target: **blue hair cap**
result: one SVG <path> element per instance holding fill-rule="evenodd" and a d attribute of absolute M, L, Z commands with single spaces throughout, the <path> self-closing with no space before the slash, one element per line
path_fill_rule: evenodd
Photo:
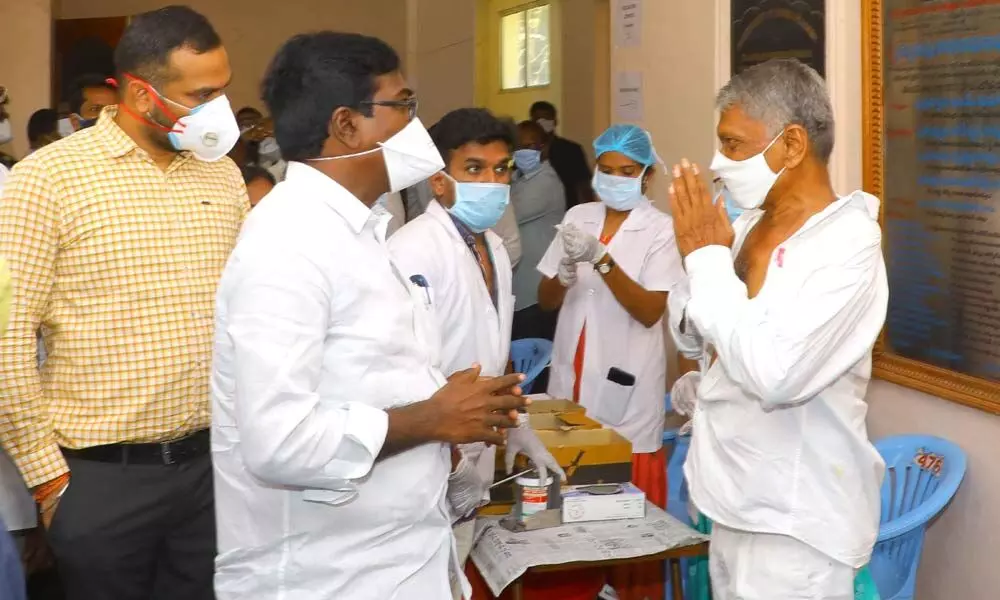
<path fill-rule="evenodd" d="M 628 124 L 614 124 L 597 137 L 593 144 L 596 156 L 599 157 L 607 152 L 618 152 L 643 165 L 650 166 L 657 162 L 656 154 L 652 144 L 650 135 L 643 129 L 637 126 Z"/>

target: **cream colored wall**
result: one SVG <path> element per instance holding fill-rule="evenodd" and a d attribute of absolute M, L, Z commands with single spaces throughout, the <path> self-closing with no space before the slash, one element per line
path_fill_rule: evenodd
<path fill-rule="evenodd" d="M 551 85 L 521 90 L 501 90 L 500 71 L 500 25 L 501 13 L 532 2 L 524 0 L 477 0 L 476 5 L 478 13 L 477 30 L 479 34 L 477 41 L 476 102 L 498 115 L 510 116 L 516 121 L 527 119 L 531 103 L 541 100 L 550 101 L 562 110 L 562 83 L 563 31 L 562 20 L 564 0 L 551 0 L 550 25 L 551 54 L 550 61 Z M 575 4 L 577 0 L 566 0 L 566 3 Z"/>
<path fill-rule="evenodd" d="M 379 37 L 394 47 L 402 56 L 406 51 L 406 0 L 297 0 L 276 3 L 269 0 L 244 0 L 237 2 L 226 0 L 187 0 L 187 4 L 207 17 L 219 33 L 230 55 L 234 76 L 229 92 L 234 108 L 248 104 L 261 107 L 259 88 L 260 81 L 271 58 L 282 43 L 295 34 L 325 29 L 356 32 Z M 84 18 L 129 15 L 161 7 L 169 3 L 162 0 L 60 0 L 59 18 Z M 0 1 L 5 6 L 38 3 L 30 0 Z"/>
<path fill-rule="evenodd" d="M 407 67 L 408 75 L 417 92 L 420 103 L 420 118 L 428 127 L 450 110 L 474 105 L 476 61 L 476 4 L 471 0 L 407 0 L 408 6 Z"/>
<path fill-rule="evenodd" d="M 50 106 L 51 86 L 51 28 L 52 6 L 50 0 L 14 0 L 0 2 L 0 84 L 8 88 L 10 99 L 7 109 L 11 115 L 14 140 L 11 144 L 0 146 L 1 151 L 20 158 L 28 151 L 26 128 L 28 119 L 33 112 L 41 108 Z"/>

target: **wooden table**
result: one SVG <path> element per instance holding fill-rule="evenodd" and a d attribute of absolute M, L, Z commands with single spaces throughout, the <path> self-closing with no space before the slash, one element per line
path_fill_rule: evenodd
<path fill-rule="evenodd" d="M 588 561 L 536 566 L 528 568 L 525 574 L 532 573 L 570 571 L 579 569 L 602 568 L 618 565 L 642 563 L 652 561 L 665 561 L 669 563 L 672 592 L 675 600 L 684 599 L 682 576 L 680 560 L 684 558 L 693 558 L 707 556 L 709 545 L 708 541 L 693 545 L 684 546 L 653 554 L 624 559 L 615 559 L 603 561 Z M 522 575 L 510 585 L 513 600 L 523 600 L 523 590 Z"/>

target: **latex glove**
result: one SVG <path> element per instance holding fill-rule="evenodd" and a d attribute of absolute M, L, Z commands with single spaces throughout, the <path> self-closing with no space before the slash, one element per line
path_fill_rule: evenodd
<path fill-rule="evenodd" d="M 566 256 L 575 262 L 587 262 L 595 264 L 601 260 L 607 252 L 606 247 L 593 235 L 584 232 L 572 224 L 558 226 Z"/>
<path fill-rule="evenodd" d="M 485 494 L 491 483 L 483 481 L 476 467 L 476 461 L 467 456 L 463 452 L 456 467 L 449 476 L 446 495 L 455 519 L 459 519 L 469 515 L 481 505 Z"/>
<path fill-rule="evenodd" d="M 525 455 L 530 459 L 537 471 L 541 481 L 546 481 L 550 469 L 560 480 L 565 481 L 566 477 L 565 473 L 561 467 L 527 423 L 523 422 L 519 427 L 507 430 L 507 435 L 505 459 L 506 471 L 508 475 L 512 473 L 516 455 L 520 453 Z"/>
<path fill-rule="evenodd" d="M 558 268 L 558 279 L 561 285 L 566 288 L 572 287 L 578 281 L 577 268 L 577 263 L 567 258 L 560 259 L 560 262 Z"/>
<path fill-rule="evenodd" d="M 692 416 L 697 405 L 697 390 L 702 378 L 701 373 L 697 371 L 691 371 L 678 378 L 674 384 L 671 391 L 671 402 L 674 412 L 684 416 Z"/>

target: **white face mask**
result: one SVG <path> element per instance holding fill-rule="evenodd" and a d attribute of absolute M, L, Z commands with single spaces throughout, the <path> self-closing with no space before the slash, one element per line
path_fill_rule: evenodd
<path fill-rule="evenodd" d="M 75 132 L 75 129 L 72 122 L 70 118 L 61 118 L 57 123 L 57 130 L 61 138 L 69 137 L 71 135 Z"/>
<path fill-rule="evenodd" d="M 720 151 L 716 152 L 710 168 L 723 182 L 734 204 L 741 209 L 748 210 L 759 208 L 763 203 L 767 195 L 784 170 L 774 173 L 768 165 L 764 156 L 768 149 L 782 136 L 783 131 L 773 139 L 762 152 L 742 161 L 735 161 L 724 156 Z"/>
<path fill-rule="evenodd" d="M 167 136 L 175 149 L 191 151 L 198 159 L 208 162 L 214 162 L 226 156 L 239 140 L 240 130 L 227 97 L 222 94 L 214 99 L 196 107 L 184 116 L 179 118 Z M 186 108 L 161 95 L 164 100 L 182 108 Z"/>
<path fill-rule="evenodd" d="M 553 133 L 556 127 L 556 120 L 540 118 L 535 121 L 543 130 L 547 134 Z"/>
<path fill-rule="evenodd" d="M 11 124 L 9 119 L 4 119 L 6 120 L 0 121 L 0 145 L 8 143 L 13 139 Z"/>
<path fill-rule="evenodd" d="M 267 137 L 260 142 L 258 149 L 261 158 L 266 159 L 272 162 L 277 162 L 281 158 L 280 153 L 280 149 L 274 137 Z"/>
<path fill-rule="evenodd" d="M 419 182 L 444 169 L 445 164 L 433 141 L 419 119 L 415 117 L 401 130 L 384 142 L 379 142 L 379 147 L 354 154 L 310 159 L 316 161 L 348 159 L 381 151 L 390 184 L 390 192 L 399 192 Z"/>

